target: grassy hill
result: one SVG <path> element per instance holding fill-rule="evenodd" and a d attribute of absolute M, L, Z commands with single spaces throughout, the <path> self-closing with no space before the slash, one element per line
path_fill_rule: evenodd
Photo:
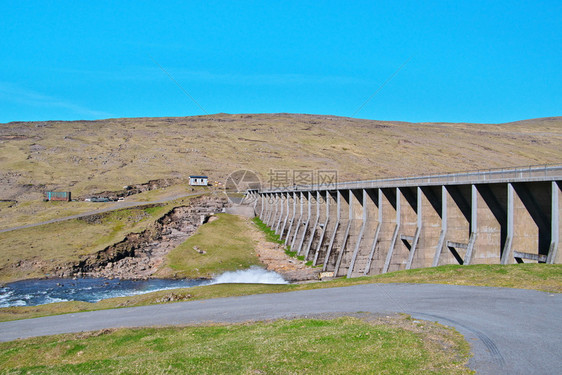
<path fill-rule="evenodd" d="M 337 169 L 339 181 L 462 171 L 489 168 L 555 163 L 562 161 L 562 117 L 545 118 L 504 124 L 469 124 L 389 122 L 304 114 L 218 114 L 216 115 L 173 118 L 134 118 L 82 121 L 14 122 L 0 125 L 0 200 L 17 200 L 17 204 L 10 202 L 0 203 L 0 216 L 17 216 L 21 209 L 37 213 L 29 207 L 29 201 L 38 201 L 45 190 L 71 191 L 76 196 L 108 190 L 119 190 L 125 185 L 142 183 L 152 179 L 168 178 L 187 179 L 190 174 L 208 174 L 211 180 L 223 181 L 231 171 L 244 168 L 259 172 L 263 182 L 268 182 L 268 172 L 272 169 Z"/>

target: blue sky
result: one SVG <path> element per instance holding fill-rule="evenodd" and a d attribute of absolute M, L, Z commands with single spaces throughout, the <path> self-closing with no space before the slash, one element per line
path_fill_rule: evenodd
<path fill-rule="evenodd" d="M 2 19 L 0 27 L 0 122 L 36 120 L 70 120 L 118 117 L 186 116 L 217 113 L 271 113 L 284 112 L 338 115 L 380 120 L 495 123 L 562 115 L 562 1 L 177 1 L 106 1 L 1 1 Z M 195 99 L 201 108 L 188 97 L 181 88 Z"/>

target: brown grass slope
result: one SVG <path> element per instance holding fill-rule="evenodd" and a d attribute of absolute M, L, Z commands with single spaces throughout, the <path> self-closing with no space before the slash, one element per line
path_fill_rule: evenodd
<path fill-rule="evenodd" d="M 121 188 L 125 185 L 145 182 L 150 179 L 176 177 L 185 179 L 191 174 L 208 174 L 212 180 L 222 180 L 232 171 L 243 168 L 257 171 L 266 182 L 269 169 L 333 169 L 338 171 L 340 181 L 461 171 L 489 168 L 558 163 L 562 160 L 562 117 L 528 120 L 505 124 L 488 124 L 414 123 L 377 121 L 329 116 L 294 114 L 219 114 L 215 115 L 172 118 L 131 118 L 84 121 L 14 122 L 0 125 L 0 199 L 14 199 L 20 201 L 39 199 L 45 189 L 70 190 L 76 195 Z"/>

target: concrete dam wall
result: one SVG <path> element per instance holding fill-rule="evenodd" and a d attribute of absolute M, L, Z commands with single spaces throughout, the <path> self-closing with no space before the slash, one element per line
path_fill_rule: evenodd
<path fill-rule="evenodd" d="M 559 236 L 562 231 L 561 215 L 562 209 L 562 165 L 557 165 L 430 176 L 339 183 L 327 186 L 319 185 L 294 186 L 289 189 L 248 190 L 247 197 L 252 203 L 256 214 L 296 252 L 336 276 L 352 277 L 377 274 L 400 270 L 452 264 L 504 264 L 533 262 L 550 263 L 562 263 L 562 255 L 559 249 Z"/>

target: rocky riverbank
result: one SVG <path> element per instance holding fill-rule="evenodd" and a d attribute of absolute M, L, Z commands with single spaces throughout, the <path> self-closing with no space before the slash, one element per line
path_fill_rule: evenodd
<path fill-rule="evenodd" d="M 123 240 L 96 253 L 85 257 L 79 261 L 60 268 L 55 271 L 55 277 L 100 277 L 130 279 L 139 279 L 151 277 L 161 265 L 166 254 L 184 241 L 196 231 L 198 227 L 204 223 L 214 214 L 222 211 L 227 204 L 227 200 L 222 197 L 205 195 L 191 200 L 189 205 L 176 207 L 156 221 L 145 230 L 139 233 L 130 233 Z"/>

